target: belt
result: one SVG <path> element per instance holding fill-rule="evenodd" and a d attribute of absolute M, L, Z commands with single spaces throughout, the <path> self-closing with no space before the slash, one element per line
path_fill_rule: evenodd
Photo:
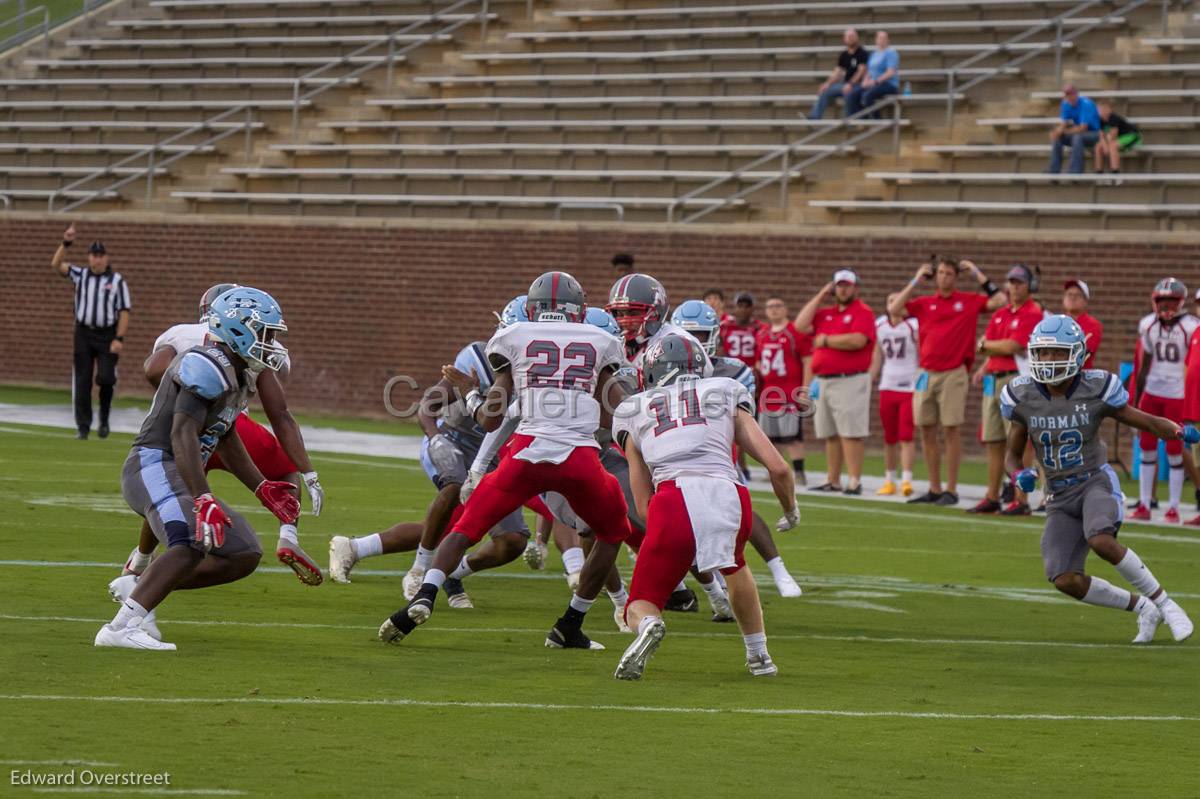
<path fill-rule="evenodd" d="M 1006 370 L 1008 371 L 992 372 L 986 373 L 994 379 L 998 379 L 1015 375 L 1019 374 L 1019 370 Z"/>
<path fill-rule="evenodd" d="M 1048 484 L 1052 492 L 1060 491 L 1084 483 L 1094 475 L 1095 471 L 1088 471 L 1055 480 L 1049 480 Z"/>
<path fill-rule="evenodd" d="M 114 332 L 115 334 L 116 327 L 115 325 L 109 326 L 90 326 L 76 320 L 76 326 L 78 327 L 91 332 L 97 332 L 101 333 L 108 332 Z"/>
<path fill-rule="evenodd" d="M 825 379 L 851 377 L 863 374 L 867 372 L 866 371 L 848 372 L 832 374 L 824 374 L 814 375 L 818 378 Z"/>

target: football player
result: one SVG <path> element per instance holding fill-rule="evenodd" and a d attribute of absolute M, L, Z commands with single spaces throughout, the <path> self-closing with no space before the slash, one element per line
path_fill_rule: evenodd
<path fill-rule="evenodd" d="M 1176 423 L 1183 420 L 1185 389 L 1185 363 L 1193 333 L 1200 327 L 1200 319 L 1186 311 L 1187 290 L 1182 281 L 1172 277 L 1158 281 L 1152 294 L 1153 311 L 1139 322 L 1141 361 L 1135 382 L 1136 407 L 1150 414 L 1161 415 Z M 1139 479 L 1139 503 L 1130 515 L 1133 520 L 1145 521 L 1151 519 L 1150 507 L 1158 468 L 1157 457 L 1158 439 L 1152 432 L 1144 431 L 1140 434 L 1141 464 Z M 1163 521 L 1176 523 L 1180 522 L 1179 507 L 1184 479 L 1182 445 L 1178 439 L 1170 439 L 1165 442 L 1168 461 L 1168 508 L 1163 517 Z"/>
<path fill-rule="evenodd" d="M 154 618 L 155 609 L 173 590 L 202 588 L 232 582 L 252 574 L 261 559 L 261 550 L 256 533 L 242 516 L 212 496 L 203 467 L 211 454 L 219 453 L 227 467 L 283 524 L 294 524 L 300 512 L 299 501 L 293 484 L 266 479 L 248 454 L 239 435 L 230 435 L 260 372 L 283 368 L 288 351 L 274 339 L 287 329 L 278 305 L 270 295 L 256 289 L 241 287 L 226 292 L 213 301 L 208 325 L 215 343 L 189 349 L 174 358 L 163 377 L 150 410 L 122 468 L 122 492 L 130 507 L 149 522 L 155 535 L 168 549 L 138 577 L 118 578 L 129 584 L 115 618 L 96 633 L 94 645 L 151 650 L 175 650 L 175 645 L 162 642 Z"/>
<path fill-rule="evenodd" d="M 431 617 L 439 586 L 463 559 L 463 554 L 497 523 L 533 496 L 549 491 L 561 492 L 594 532 L 597 540 L 581 572 L 579 585 L 564 615 L 558 619 L 545 640 L 546 647 L 602 649 L 582 632 L 582 622 L 611 569 L 621 543 L 631 535 L 625 502 L 618 481 L 601 467 L 595 432 L 602 425 L 611 426 L 611 412 L 622 395 L 614 374 L 625 362 L 620 341 L 593 325 L 582 324 L 587 310 L 583 289 L 571 275 L 555 271 L 538 276 L 529 289 L 527 307 L 530 323 L 511 325 L 497 332 L 485 349 L 495 380 L 485 394 L 475 387 L 464 393 L 468 411 L 486 431 L 499 428 L 513 399 L 519 403 L 521 422 L 502 454 L 499 466 L 480 481 L 459 519 L 439 545 L 416 598 L 383 622 L 378 633 L 381 641 L 399 642 Z M 454 367 L 446 366 L 444 374 L 454 380 Z"/>
<path fill-rule="evenodd" d="M 280 379 L 273 369 L 257 369 L 251 392 L 257 394 L 271 426 L 271 431 L 243 412 L 236 418 L 235 431 L 258 469 L 270 480 L 292 483 L 298 498 L 301 484 L 308 490 L 313 516 L 320 515 L 323 506 L 324 492 L 306 449 L 299 426 L 290 412 Z M 209 337 L 208 321 L 212 303 L 225 292 L 239 287 L 230 283 L 215 284 L 203 293 L 199 304 L 200 322 L 174 325 L 159 336 L 144 364 L 144 372 L 148 381 L 157 389 L 164 374 L 178 354 L 205 344 Z M 321 570 L 300 546 L 296 524 L 280 524 L 276 555 L 278 560 L 292 569 L 302 583 L 312 586 L 320 585 L 323 579 Z M 138 545 L 128 557 L 122 577 L 141 574 L 149 563 L 158 542 L 148 522 L 144 520 Z M 206 461 L 205 470 L 219 469 L 228 471 L 219 455 L 214 454 Z M 290 360 L 285 357 L 281 370 L 285 375 L 290 368 Z M 115 586 L 114 599 L 122 588 Z"/>
<path fill-rule="evenodd" d="M 747 666 L 753 676 L 774 676 L 778 671 L 767 650 L 762 611 L 754 579 L 745 565 L 743 550 L 750 533 L 752 513 L 749 492 L 740 481 L 730 454 L 735 442 L 766 466 L 784 513 L 781 528 L 794 527 L 799 518 L 792 471 L 760 429 L 754 417 L 755 401 L 745 387 L 728 378 L 706 377 L 704 357 L 689 339 L 668 335 L 647 351 L 643 375 L 648 392 L 626 400 L 614 415 L 616 437 L 629 457 L 632 485 L 638 507 L 647 520 L 647 534 L 635 565 L 626 617 L 638 635 L 620 658 L 614 677 L 627 680 L 637 680 L 667 631 L 660 614 L 673 587 L 694 561 L 701 570 L 720 569 L 727 581 L 731 602 L 744 639 Z"/>
<path fill-rule="evenodd" d="M 1105 370 L 1082 370 L 1087 355 L 1085 334 L 1077 322 L 1062 314 L 1040 321 L 1031 334 L 1028 345 L 1030 374 L 1013 379 L 1001 391 L 1001 412 L 1011 422 L 1006 462 L 1018 487 L 1028 492 L 1036 481 L 1036 470 L 1021 468 L 1027 441 L 1031 441 L 1043 468 L 1047 490 L 1047 515 L 1041 543 L 1045 574 L 1059 591 L 1089 604 L 1136 612 L 1139 629 L 1133 643 L 1149 643 L 1164 619 L 1178 642 L 1190 637 L 1194 626 L 1181 607 L 1170 598 L 1135 552 L 1116 540 L 1125 507 L 1118 477 L 1108 464 L 1106 448 L 1100 436 L 1100 424 L 1108 417 L 1167 441 L 1200 441 L 1200 432 L 1132 407 L 1118 378 Z M 1113 566 L 1140 594 L 1132 593 L 1084 571 L 1089 549 Z"/>
<path fill-rule="evenodd" d="M 888 297 L 887 313 L 878 316 L 875 323 L 877 339 L 871 365 L 872 382 L 878 381 L 879 394 L 878 409 L 884 432 L 885 482 L 877 491 L 877 495 L 890 496 L 899 493 L 906 498 L 913 493 L 912 472 L 915 455 L 913 406 L 912 398 L 918 372 L 919 324 L 916 318 L 891 311 L 898 295 L 893 294 Z M 897 466 L 900 466 L 900 487 L 896 486 Z"/>

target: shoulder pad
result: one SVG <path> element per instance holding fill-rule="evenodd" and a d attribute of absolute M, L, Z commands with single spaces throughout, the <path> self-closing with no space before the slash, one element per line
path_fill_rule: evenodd
<path fill-rule="evenodd" d="M 184 388 L 206 399 L 214 399 L 229 389 L 230 385 L 224 372 L 210 357 L 211 351 L 192 350 L 184 354 L 178 365 L 176 381 Z M 225 356 L 218 351 L 222 358 Z"/>

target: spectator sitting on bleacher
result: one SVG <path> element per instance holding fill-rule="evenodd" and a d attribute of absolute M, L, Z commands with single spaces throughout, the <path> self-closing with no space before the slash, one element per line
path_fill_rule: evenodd
<path fill-rule="evenodd" d="M 1096 105 L 1090 98 L 1080 95 L 1076 87 L 1070 83 L 1063 87 L 1063 98 L 1060 108 L 1060 120 L 1051 132 L 1050 137 L 1052 145 L 1049 173 L 1056 174 L 1061 172 L 1063 147 L 1069 143 L 1071 147 L 1071 152 L 1068 173 L 1079 174 L 1083 172 L 1085 152 L 1086 148 L 1097 144 L 1100 138 L 1101 121 Z"/>
<path fill-rule="evenodd" d="M 1141 135 L 1138 127 L 1113 111 L 1110 103 L 1102 100 L 1097 106 L 1101 129 L 1101 135 L 1094 148 L 1095 172 L 1104 173 L 1106 160 L 1111 174 L 1120 174 L 1120 155 L 1141 143 Z"/>
<path fill-rule="evenodd" d="M 850 117 L 864 109 L 872 106 L 884 97 L 898 93 L 900 88 L 899 75 L 900 57 L 898 52 L 890 46 L 889 34 L 885 31 L 877 31 L 875 39 L 876 50 L 870 54 L 868 58 L 866 74 L 860 83 L 847 94 L 845 104 L 845 116 Z M 878 118 L 877 112 L 871 117 Z"/>
<path fill-rule="evenodd" d="M 817 120 L 822 119 L 828 104 L 838 97 L 847 97 L 853 89 L 861 83 L 866 73 L 866 65 L 870 53 L 861 46 L 858 32 L 853 27 L 844 31 L 843 40 L 846 49 L 839 54 L 836 65 L 828 77 L 819 88 L 817 97 L 807 118 Z"/>

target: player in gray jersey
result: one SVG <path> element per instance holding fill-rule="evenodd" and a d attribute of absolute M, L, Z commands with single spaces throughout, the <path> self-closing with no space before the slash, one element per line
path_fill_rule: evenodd
<path fill-rule="evenodd" d="M 1056 315 L 1039 322 L 1029 339 L 1030 375 L 1016 378 L 1001 390 L 1001 413 L 1010 423 L 1007 463 L 1019 488 L 1028 493 L 1036 483 L 1036 471 L 1020 468 L 1027 441 L 1032 442 L 1046 478 L 1047 514 L 1041 547 L 1046 576 L 1062 592 L 1086 603 L 1136 612 L 1139 629 L 1133 643 L 1150 643 L 1159 624 L 1165 621 L 1178 642 L 1191 636 L 1193 624 L 1180 606 L 1170 598 L 1135 552 L 1116 540 L 1124 512 L 1124 499 L 1116 473 L 1108 466 L 1106 448 L 1100 437 L 1100 426 L 1107 417 L 1165 439 L 1200 440 L 1200 432 L 1133 408 L 1118 378 L 1105 370 L 1082 370 L 1087 354 L 1085 335 L 1079 325 L 1068 316 Z M 1084 570 L 1089 549 L 1111 564 L 1140 594 L 1132 593 Z"/>
<path fill-rule="evenodd" d="M 258 369 L 281 369 L 287 350 L 275 342 L 275 335 L 287 329 L 276 301 L 257 289 L 239 287 L 222 294 L 212 305 L 209 334 L 219 343 L 190 349 L 177 356 L 160 382 L 151 412 L 145 420 L 122 470 L 122 492 L 130 507 L 149 522 L 155 535 L 168 550 L 145 570 L 113 619 L 96 633 L 95 645 L 153 650 L 175 650 L 175 645 L 162 642 L 153 616 L 156 608 L 174 589 L 193 589 L 228 583 L 249 575 L 258 565 L 262 552 L 255 532 L 242 516 L 212 496 L 203 467 L 209 456 L 217 451 L 228 469 L 251 490 L 270 511 L 284 523 L 293 524 L 299 515 L 299 504 L 291 483 L 265 480 L 237 435 L 231 435 L 237 415 L 244 409 Z"/>

